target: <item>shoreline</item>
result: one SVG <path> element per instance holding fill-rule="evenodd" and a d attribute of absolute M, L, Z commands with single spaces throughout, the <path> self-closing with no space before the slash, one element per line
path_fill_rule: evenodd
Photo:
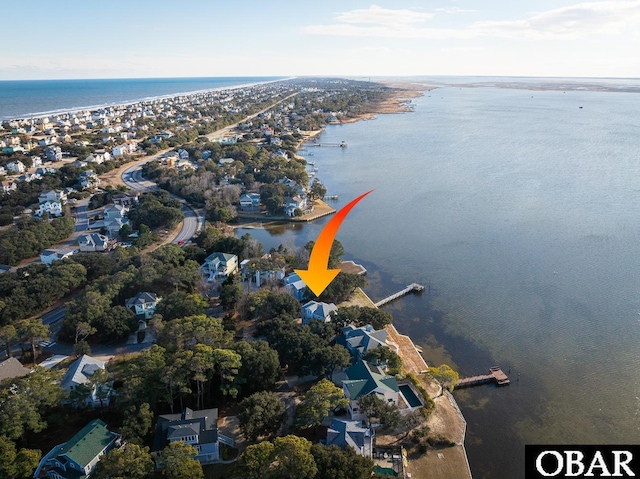
<path fill-rule="evenodd" d="M 233 90 L 295 79 L 297 77 L 287 77 L 280 79 L 249 83 L 204 89 L 158 95 L 145 97 L 133 100 L 126 100 L 93 105 L 68 107 L 40 112 L 27 113 L 23 115 L 0 118 L 0 123 L 6 122 L 30 120 L 87 111 L 92 112 L 107 108 L 137 105 L 142 105 L 155 102 L 159 100 L 202 95 L 229 90 Z M 223 77 L 211 77 L 214 78 L 225 78 Z"/>

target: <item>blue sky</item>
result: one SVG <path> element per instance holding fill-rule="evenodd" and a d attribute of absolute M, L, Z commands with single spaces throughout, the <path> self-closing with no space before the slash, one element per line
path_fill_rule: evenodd
<path fill-rule="evenodd" d="M 27 2 L 8 2 L 3 5 L 3 37 L 5 41 L 0 58 L 0 79 L 103 78 L 210 76 L 330 75 L 357 76 L 470 75 L 640 77 L 640 0 L 573 1 L 555 0 L 475 0 L 391 1 L 325 0 L 321 2 L 291 1 L 146 0 L 97 2 L 84 0 L 34 0 Z"/>

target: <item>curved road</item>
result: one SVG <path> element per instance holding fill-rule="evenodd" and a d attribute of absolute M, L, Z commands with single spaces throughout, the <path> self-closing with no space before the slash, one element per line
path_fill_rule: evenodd
<path fill-rule="evenodd" d="M 181 230 L 170 242 L 181 244 L 188 242 L 203 226 L 204 220 L 185 200 L 173 194 L 169 193 L 172 198 L 182 202 L 182 212 L 184 215 L 184 219 Z M 122 182 L 133 190 L 141 193 L 155 190 L 159 188 L 155 183 L 144 179 L 142 175 L 142 166 L 149 161 L 156 159 L 156 156 L 144 161 L 136 164 L 124 170 L 121 175 Z"/>

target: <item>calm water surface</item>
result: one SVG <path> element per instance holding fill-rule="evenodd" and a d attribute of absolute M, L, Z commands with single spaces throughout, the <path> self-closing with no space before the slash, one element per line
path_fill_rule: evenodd
<path fill-rule="evenodd" d="M 407 297 L 387 307 L 401 332 L 409 333 L 424 349 L 429 364 L 450 363 L 464 376 L 482 373 L 496 363 L 511 374 L 512 386 L 505 388 L 480 387 L 455 393 L 468 423 L 467 449 L 474 478 L 523 478 L 524 443 L 628 443 L 640 441 L 640 356 L 637 349 L 640 336 L 640 116 L 640 94 L 626 93 L 539 91 L 450 87 L 434 90 L 414 101 L 414 113 L 380 116 L 377 120 L 327 128 L 320 141 L 333 142 L 347 141 L 349 148 L 312 148 L 319 176 L 331 194 L 339 194 L 338 207 L 369 189 L 376 189 L 351 212 L 338 234 L 350 258 L 362 262 L 370 271 L 367 293 L 375 300 L 415 280 L 432 284 L 431 294 Z M 247 231 L 267 245 L 302 244 L 316 237 L 326 220 L 313 224 Z"/>

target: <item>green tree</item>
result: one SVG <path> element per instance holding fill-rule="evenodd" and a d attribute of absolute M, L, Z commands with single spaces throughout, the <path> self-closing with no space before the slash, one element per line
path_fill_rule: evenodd
<path fill-rule="evenodd" d="M 107 340 L 112 341 L 122 340 L 137 329 L 138 325 L 137 321 L 133 312 L 124 306 L 119 305 L 109 308 L 108 314 L 107 312 L 96 325 L 98 332 L 104 335 Z"/>
<path fill-rule="evenodd" d="M 275 478 L 272 468 L 272 464 L 275 459 L 275 448 L 272 442 L 266 441 L 257 444 L 248 446 L 241 454 L 236 464 L 236 470 L 241 477 L 248 479 L 268 479 Z"/>
<path fill-rule="evenodd" d="M 271 348 L 266 341 L 243 341 L 236 342 L 232 346 L 233 350 L 237 352 L 241 357 L 242 364 L 238 372 L 238 376 L 241 382 L 241 390 L 244 395 L 251 394 L 258 391 L 271 390 L 281 376 L 281 371 L 279 357 L 277 351 Z"/>
<path fill-rule="evenodd" d="M 203 479 L 204 475 L 201 464 L 195 458 L 197 451 L 193 446 L 187 445 L 180 441 L 176 441 L 169 444 L 160 454 L 160 461 L 162 465 L 162 474 L 169 479 Z"/>
<path fill-rule="evenodd" d="M 347 300 L 355 290 L 358 287 L 364 287 L 367 283 L 365 277 L 360 275 L 340 272 L 319 297 L 319 301 L 339 303 Z"/>
<path fill-rule="evenodd" d="M 177 291 L 165 296 L 158 305 L 155 312 L 161 315 L 164 321 L 168 321 L 189 316 L 204 315 L 205 309 L 208 305 L 205 299 L 199 294 L 191 294 L 181 291 Z"/>
<path fill-rule="evenodd" d="M 91 353 L 91 349 L 89 344 L 87 341 L 83 339 L 74 345 L 74 352 L 76 357 L 79 357 L 83 355 L 90 355 Z"/>
<path fill-rule="evenodd" d="M 328 264 L 328 268 L 333 269 L 337 268 L 340 263 L 342 262 L 342 258 L 344 254 L 344 248 L 341 242 L 337 240 L 333 240 L 332 246 L 330 252 Z M 316 241 L 310 241 L 303 247 L 311 254 Z"/>
<path fill-rule="evenodd" d="M 344 451 L 335 445 L 327 446 L 320 444 L 314 444 L 311 449 L 318 471 L 314 479 L 369 479 L 372 475 L 375 465 L 372 459 L 357 454 L 354 449 L 348 446 Z"/>
<path fill-rule="evenodd" d="M 220 299 L 222 307 L 226 310 L 235 310 L 236 306 L 240 300 L 242 293 L 242 287 L 234 274 L 228 276 L 222 284 L 220 294 Z"/>
<path fill-rule="evenodd" d="M 323 200 L 327 192 L 326 188 L 316 177 L 312 183 L 310 187 L 309 196 L 312 200 L 318 199 Z"/>
<path fill-rule="evenodd" d="M 459 379 L 459 374 L 449 366 L 445 364 L 443 364 L 437 367 L 429 367 L 426 374 L 440 383 L 443 387 L 448 386 L 452 389 L 454 388 Z"/>
<path fill-rule="evenodd" d="M 115 448 L 105 455 L 101 457 L 94 472 L 91 477 L 97 479 L 114 479 L 118 478 L 127 479 L 143 479 L 148 477 L 154 471 L 154 462 L 149 452 L 149 448 L 140 446 L 133 443 L 129 442 L 120 448 Z"/>
<path fill-rule="evenodd" d="M 226 347 L 232 343 L 233 334 L 223 328 L 222 322 L 218 319 L 202 315 L 190 316 L 174 320 L 164 326 L 158 339 L 158 344 L 172 350 L 179 349 L 192 348 L 198 343 L 208 345 L 212 347 Z"/>
<path fill-rule="evenodd" d="M 5 349 L 7 357 L 11 357 L 12 355 L 11 348 L 12 344 L 18 337 L 18 333 L 16 329 L 13 325 L 10 324 L 0 327 L 0 341 L 4 342 L 5 346 Z"/>
<path fill-rule="evenodd" d="M 34 471 L 37 467 L 39 463 L 41 455 L 41 451 L 32 449 L 21 449 L 17 451 L 15 445 L 10 439 L 5 436 L 0 436 L 0 479 L 9 479 L 28 478 L 32 477 Z"/>
<path fill-rule="evenodd" d="M 153 414 L 148 403 L 143 403 L 137 407 L 134 405 L 128 407 L 125 414 L 125 418 L 121 430 L 121 435 L 124 440 L 130 443 L 141 445 L 143 444 L 145 438 L 151 429 L 153 418 Z"/>
<path fill-rule="evenodd" d="M 321 424 L 323 419 L 328 415 L 329 411 L 338 407 L 347 407 L 348 401 L 344 396 L 343 390 L 337 387 L 330 381 L 326 379 L 322 379 L 309 390 L 296 410 L 296 420 L 299 427 L 304 428 L 316 426 Z"/>
<path fill-rule="evenodd" d="M 253 394 L 239 403 L 240 410 L 238 417 L 241 431 L 246 438 L 252 442 L 256 441 L 258 437 L 276 433 L 282 424 L 286 416 L 285 405 L 276 393 L 264 391 Z"/>
<path fill-rule="evenodd" d="M 393 375 L 399 374 L 402 367 L 402 360 L 398 354 L 389 347 L 378 347 L 369 351 L 364 355 L 363 359 L 368 362 L 372 363 L 379 366 L 386 366 L 388 374 Z"/>
<path fill-rule="evenodd" d="M 392 403 L 389 403 L 379 397 L 374 393 L 358 398 L 358 403 L 361 413 L 368 417 L 368 423 L 371 423 L 371 419 L 375 417 L 379 420 L 379 423 L 385 427 L 392 429 L 399 426 L 401 423 L 401 418 L 398 407 Z"/>
<path fill-rule="evenodd" d="M 47 425 L 43 417 L 53 406 L 58 406 L 64 395 L 64 391 L 56 381 L 60 379 L 60 372 L 36 367 L 31 374 L 16 379 L 12 382 L 4 383 L 0 389 L 0 435 L 5 435 L 14 440 L 22 437 L 27 430 L 37 433 L 45 429 Z"/>
<path fill-rule="evenodd" d="M 238 387 L 235 381 L 241 366 L 241 356 L 234 351 L 229 349 L 222 349 L 218 348 L 213 351 L 213 360 L 215 364 L 215 371 L 218 376 L 220 383 L 220 388 L 224 395 L 229 395 L 232 397 L 236 397 L 238 393 Z"/>
<path fill-rule="evenodd" d="M 20 337 L 26 338 L 31 342 L 32 359 L 35 365 L 37 356 L 36 355 L 37 348 L 36 347 L 36 342 L 49 337 L 49 326 L 43 324 L 41 320 L 37 319 L 28 319 L 20 321 L 17 325 L 17 330 Z"/>
<path fill-rule="evenodd" d="M 276 438 L 274 442 L 275 461 L 276 465 L 274 469 L 275 477 L 282 479 L 313 479 L 318 471 L 311 451 L 311 442 L 304 438 L 293 435 L 288 436 Z"/>

